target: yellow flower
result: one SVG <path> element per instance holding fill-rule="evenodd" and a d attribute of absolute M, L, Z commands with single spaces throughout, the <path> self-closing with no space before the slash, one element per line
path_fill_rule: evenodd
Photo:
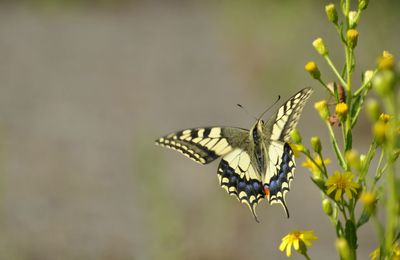
<path fill-rule="evenodd" d="M 387 136 L 387 132 L 389 127 L 388 126 L 384 121 L 380 120 L 378 120 L 373 126 L 373 134 L 376 139 L 378 143 L 381 143 L 385 141 Z"/>
<path fill-rule="evenodd" d="M 338 18 L 338 16 L 335 5 L 331 3 L 325 6 L 325 11 L 329 21 L 330 21 L 335 24 L 337 24 Z"/>
<path fill-rule="evenodd" d="M 371 192 L 363 192 L 360 197 L 361 202 L 366 206 L 372 206 L 376 200 L 376 198 L 375 193 Z"/>
<path fill-rule="evenodd" d="M 341 197 L 343 193 L 347 193 L 346 194 L 350 200 L 353 196 L 352 193 L 357 193 L 357 189 L 361 186 L 359 184 L 354 182 L 352 179 L 353 179 L 353 174 L 350 172 L 339 173 L 337 170 L 333 175 L 329 176 L 327 181 L 326 181 L 325 185 L 327 188 L 327 193 L 328 195 L 335 191 L 335 200 L 338 201 Z"/>
<path fill-rule="evenodd" d="M 393 246 L 392 251 L 392 255 L 390 259 L 395 260 L 399 260 L 400 258 L 400 246 L 398 242 L 396 242 Z M 374 250 L 374 251 L 370 253 L 371 260 L 376 260 L 380 259 L 380 249 L 379 247 Z"/>
<path fill-rule="evenodd" d="M 312 44 L 317 52 L 321 55 L 324 56 L 329 54 L 327 53 L 329 53 L 327 48 L 323 40 L 321 39 L 323 38 L 316 38 L 318 39 L 314 40 Z"/>
<path fill-rule="evenodd" d="M 348 105 L 346 103 L 342 102 L 337 104 L 335 109 L 336 113 L 341 120 L 344 120 L 346 118 L 348 111 Z"/>
<path fill-rule="evenodd" d="M 361 163 L 360 156 L 356 150 L 353 149 L 348 151 L 345 154 L 345 158 L 348 164 L 354 169 L 360 170 L 361 168 Z"/>
<path fill-rule="evenodd" d="M 394 67 L 395 63 L 395 59 L 393 55 L 387 51 L 383 51 L 383 55 L 378 58 L 378 68 L 382 70 L 383 69 L 391 69 Z"/>
<path fill-rule="evenodd" d="M 304 146 L 301 144 L 297 144 L 289 143 L 289 145 L 291 148 L 295 157 L 298 158 L 300 157 L 300 154 L 303 150 L 304 152 Z"/>
<path fill-rule="evenodd" d="M 349 47 L 354 48 L 357 44 L 358 36 L 359 34 L 357 30 L 353 29 L 349 29 L 346 33 L 347 39 L 347 43 Z"/>
<path fill-rule="evenodd" d="M 391 116 L 387 114 L 383 113 L 381 113 L 380 117 L 379 115 L 379 120 L 380 120 L 385 123 L 386 123 L 390 120 Z"/>
<path fill-rule="evenodd" d="M 308 247 L 312 245 L 311 241 L 313 240 L 317 240 L 317 239 L 316 235 L 315 237 L 312 230 L 306 231 L 300 231 L 296 230 L 291 232 L 284 237 L 283 236 L 282 241 L 279 248 L 282 252 L 286 249 L 286 253 L 287 257 L 291 257 L 291 248 L 293 244 L 294 249 L 297 251 L 301 250 L 301 246 L 299 246 L 303 243 L 304 247 Z M 300 252 L 303 253 L 305 252 Z"/>
<path fill-rule="evenodd" d="M 393 246 L 393 253 L 392 257 L 394 257 L 391 259 L 398 260 L 400 259 L 400 246 L 398 242 L 396 242 Z"/>
<path fill-rule="evenodd" d="M 377 248 L 373 251 L 371 252 L 369 256 L 371 257 L 371 260 L 378 260 L 380 256 L 380 249 L 379 247 Z"/>
<path fill-rule="evenodd" d="M 331 163 L 331 161 L 329 158 L 325 159 L 322 161 L 321 157 L 319 155 L 314 158 L 313 158 L 316 164 L 310 159 L 307 156 L 306 161 L 305 160 L 302 164 L 303 167 L 309 168 L 314 177 L 321 177 L 321 173 L 320 168 L 323 168 L 323 164 L 325 164 L 326 165 Z"/>
<path fill-rule="evenodd" d="M 348 243 L 347 243 L 346 239 L 342 238 L 338 238 L 336 241 L 336 248 L 340 255 L 341 259 L 351 259 L 350 256 L 351 255 Z"/>
<path fill-rule="evenodd" d="M 326 100 L 322 100 L 318 102 L 317 101 L 314 105 L 314 108 L 318 111 L 322 119 L 326 120 L 330 116 L 328 107 L 327 102 Z"/>
<path fill-rule="evenodd" d="M 318 68 L 316 63 L 313 61 L 308 62 L 305 66 L 305 70 L 315 79 L 319 79 L 321 75 L 321 74 Z"/>

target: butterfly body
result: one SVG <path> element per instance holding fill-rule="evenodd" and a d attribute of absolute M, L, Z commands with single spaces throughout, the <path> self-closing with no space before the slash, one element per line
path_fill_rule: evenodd
<path fill-rule="evenodd" d="M 255 209 L 259 202 L 266 197 L 270 204 L 281 203 L 288 217 L 289 215 L 285 200 L 285 195 L 289 190 L 295 167 L 294 155 L 288 142 L 290 133 L 296 126 L 305 103 L 313 91 L 309 88 L 305 88 L 297 93 L 282 105 L 275 114 L 265 123 L 260 118 L 249 130 L 233 127 L 207 127 L 188 129 L 169 134 L 156 140 L 156 144 L 176 150 L 191 159 L 202 164 L 207 164 L 222 156 L 217 173 L 220 185 L 231 195 L 235 196 L 240 202 L 246 204 L 258 222 Z"/>

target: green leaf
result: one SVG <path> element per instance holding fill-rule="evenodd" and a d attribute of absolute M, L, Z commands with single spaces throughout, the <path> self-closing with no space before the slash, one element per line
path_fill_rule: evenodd
<path fill-rule="evenodd" d="M 366 95 L 368 92 L 368 90 L 361 94 L 357 96 L 355 96 L 354 102 L 352 106 L 350 116 L 351 114 L 351 128 L 353 128 L 357 122 L 359 115 L 363 107 L 364 102 L 366 97 Z"/>
<path fill-rule="evenodd" d="M 352 149 L 352 134 L 351 130 L 348 130 L 346 136 L 346 144 L 345 151 L 348 151 Z"/>
<path fill-rule="evenodd" d="M 357 239 L 356 228 L 353 222 L 354 221 L 348 220 L 346 221 L 345 230 L 345 237 L 347 241 L 350 248 L 354 250 L 357 249 Z"/>
<path fill-rule="evenodd" d="M 357 223 L 357 228 L 358 228 L 364 224 L 368 222 L 371 216 L 371 210 L 368 210 L 364 208 L 360 217 Z"/>

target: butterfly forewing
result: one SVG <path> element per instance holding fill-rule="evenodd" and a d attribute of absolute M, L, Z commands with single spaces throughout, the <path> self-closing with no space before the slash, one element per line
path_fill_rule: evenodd
<path fill-rule="evenodd" d="M 286 142 L 289 140 L 291 131 L 296 127 L 300 117 L 303 108 L 307 99 L 309 98 L 313 91 L 313 89 L 309 88 L 304 88 L 293 96 L 280 107 L 277 112 L 266 124 L 266 128 L 270 135 L 270 140 L 278 140 Z"/>
<path fill-rule="evenodd" d="M 178 151 L 189 158 L 199 163 L 204 164 L 210 163 L 219 157 L 228 153 L 233 150 L 233 148 L 244 145 L 248 136 L 248 131 L 240 128 L 225 127 L 206 127 L 204 128 L 198 128 L 188 129 L 172 133 L 156 140 L 156 144 L 170 148 Z"/>

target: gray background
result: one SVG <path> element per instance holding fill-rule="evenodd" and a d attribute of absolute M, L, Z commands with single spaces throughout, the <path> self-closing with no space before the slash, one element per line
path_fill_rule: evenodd
<path fill-rule="evenodd" d="M 246 206 L 240 204 L 218 186 L 216 174 L 217 163 L 205 166 L 198 165 L 175 152 L 154 146 L 153 142 L 157 137 L 182 128 L 215 125 L 227 125 L 249 128 L 255 121 L 236 107 L 236 103 L 241 103 L 256 116 L 274 101 L 279 94 L 284 100 L 305 86 L 313 86 L 316 91 L 304 111 L 299 127 L 306 143 L 313 134 L 322 137 L 326 154 L 333 159 L 325 128 L 313 108 L 313 103 L 326 96 L 323 89 L 304 72 L 304 64 L 311 59 L 317 62 L 327 82 L 334 77 L 310 44 L 317 37 L 324 37 L 335 61 L 342 66 L 343 52 L 332 26 L 328 23 L 324 13 L 324 1 L 7 1 L 0 5 L 0 259 L 286 259 L 278 249 L 282 236 L 294 229 L 314 230 L 319 238 L 310 249 L 312 259 L 336 259 L 334 230 L 320 208 L 320 193 L 309 179 L 310 173 L 300 165 L 304 158 L 297 159 L 298 168 L 287 202 L 292 217 L 287 220 L 280 205 L 268 206 L 264 200 L 257 208 L 261 223 L 257 225 Z M 399 5 L 397 1 L 373 1 L 361 19 L 358 55 L 359 67 L 355 74 L 358 83 L 361 71 L 375 67 L 376 58 L 384 48 L 399 56 Z M 360 230 L 359 259 L 364 259 L 377 245 L 373 226 L 369 224 Z M 363 114 L 355 131 L 355 145 L 361 153 L 366 153 L 370 134 L 368 122 Z M 339 169 L 334 162 L 329 170 Z M 293 259 L 302 259 L 295 252 Z"/>

